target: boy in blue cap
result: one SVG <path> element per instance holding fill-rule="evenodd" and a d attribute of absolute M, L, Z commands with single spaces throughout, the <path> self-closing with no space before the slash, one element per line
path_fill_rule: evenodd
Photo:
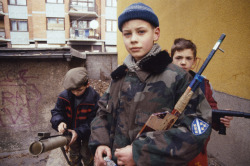
<path fill-rule="evenodd" d="M 200 89 L 196 91 L 186 109 L 185 114 L 182 115 L 171 129 L 162 131 L 154 131 L 142 133 L 138 138 L 137 135 L 152 113 L 165 112 L 165 111 L 172 112 L 175 105 L 188 86 L 191 79 L 189 74 L 172 63 L 172 59 L 166 51 L 162 51 L 159 45 L 154 43 L 159 39 L 160 34 L 159 21 L 153 10 L 148 6 L 142 3 L 135 3 L 125 9 L 118 19 L 118 25 L 119 29 L 122 33 L 124 43 L 129 55 L 125 58 L 124 63 L 111 73 L 112 81 L 108 89 L 98 102 L 99 107 L 97 115 L 91 124 L 91 133 L 89 145 L 92 151 L 95 155 L 95 166 L 107 165 L 102 157 L 106 156 L 117 162 L 118 165 L 141 165 L 145 166 L 150 165 L 185 165 L 197 155 L 201 150 L 206 140 L 210 136 L 211 130 L 211 109 Z M 198 127 L 199 132 L 192 130 L 197 126 L 203 125 L 203 128 Z"/>

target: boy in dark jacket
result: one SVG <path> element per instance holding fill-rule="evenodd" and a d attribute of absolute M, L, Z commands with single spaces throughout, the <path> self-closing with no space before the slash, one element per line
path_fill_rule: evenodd
<path fill-rule="evenodd" d="M 70 70 L 66 73 L 63 84 L 65 91 L 61 92 L 56 103 L 55 108 L 51 110 L 52 117 L 51 120 L 52 127 L 60 133 L 64 133 L 66 129 L 73 135 L 69 144 L 66 148 L 70 147 L 69 152 L 69 157 L 73 165 L 81 165 L 81 159 L 83 159 L 84 165 L 93 165 L 93 158 L 88 148 L 88 142 L 90 134 L 90 123 L 94 118 L 96 114 L 98 107 L 97 102 L 100 98 L 98 93 L 91 87 L 89 86 L 88 81 L 87 70 L 83 67 L 78 67 Z"/>
<path fill-rule="evenodd" d="M 174 64 L 182 68 L 188 72 L 189 72 L 192 77 L 194 77 L 196 73 L 191 70 L 192 66 L 195 64 L 197 59 L 196 54 L 197 53 L 196 46 L 191 40 L 189 40 L 182 38 L 177 38 L 179 39 L 175 39 L 174 43 L 171 49 L 171 56 L 173 59 L 173 64 Z M 217 103 L 213 97 L 213 90 L 208 80 L 205 78 L 200 85 L 200 87 L 204 94 L 212 109 L 218 109 L 217 104 Z M 188 163 L 188 166 L 194 166 L 198 165 L 203 166 L 208 166 L 207 150 L 206 149 L 207 145 L 208 144 L 206 144 L 203 151 L 197 156 L 192 160 Z M 217 119 L 214 117 L 212 117 L 212 125 L 213 129 L 218 130 L 219 130 L 219 126 L 218 122 L 223 123 L 226 127 L 230 127 L 230 121 L 234 118 L 229 116 L 225 116 L 224 118 Z M 209 139 L 208 138 L 207 143 L 208 143 Z"/>

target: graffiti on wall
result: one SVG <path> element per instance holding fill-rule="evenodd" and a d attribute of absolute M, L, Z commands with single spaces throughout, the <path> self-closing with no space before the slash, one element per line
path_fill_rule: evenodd
<path fill-rule="evenodd" d="M 1 71 L 0 74 L 0 127 L 23 127 L 27 126 L 28 127 L 37 123 L 38 106 L 41 99 L 41 93 L 36 86 L 34 82 L 39 79 L 38 76 L 30 75 L 27 69 L 22 69 L 17 71 L 13 69 L 8 71 Z"/>

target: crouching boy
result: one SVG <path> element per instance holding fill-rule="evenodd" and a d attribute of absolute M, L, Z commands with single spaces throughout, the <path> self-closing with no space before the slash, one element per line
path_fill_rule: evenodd
<path fill-rule="evenodd" d="M 66 74 L 63 83 L 65 90 L 61 92 L 58 98 L 54 109 L 50 110 L 52 115 L 51 120 L 52 127 L 60 133 L 64 133 L 66 129 L 72 134 L 72 138 L 69 144 L 69 157 L 71 161 L 73 166 L 82 166 L 81 160 L 83 160 L 85 166 L 93 165 L 93 157 L 90 152 L 88 147 L 88 143 L 90 134 L 90 124 L 96 114 L 98 107 L 97 102 L 99 99 L 99 95 L 93 88 L 89 86 L 88 79 L 87 70 L 83 67 L 79 67 L 69 70 Z"/>

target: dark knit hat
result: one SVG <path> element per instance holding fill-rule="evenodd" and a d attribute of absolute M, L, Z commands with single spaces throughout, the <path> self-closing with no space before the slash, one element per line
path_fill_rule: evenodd
<path fill-rule="evenodd" d="M 82 67 L 79 67 L 71 69 L 66 73 L 63 84 L 64 88 L 68 90 L 75 89 L 87 84 L 88 81 L 88 77 L 86 68 Z"/>
<path fill-rule="evenodd" d="M 148 6 L 142 3 L 134 3 L 126 8 L 121 14 L 118 18 L 118 27 L 121 32 L 122 32 L 122 27 L 125 22 L 131 20 L 135 19 L 139 19 L 144 20 L 152 24 L 153 26 L 158 27 L 159 25 L 158 17 L 157 17 L 152 9 Z"/>

